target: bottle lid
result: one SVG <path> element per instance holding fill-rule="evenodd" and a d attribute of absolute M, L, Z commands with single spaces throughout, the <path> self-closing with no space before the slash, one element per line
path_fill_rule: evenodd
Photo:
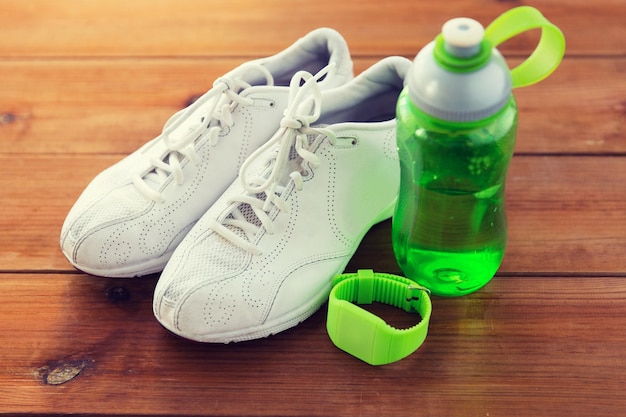
<path fill-rule="evenodd" d="M 443 25 L 442 32 L 437 38 L 418 53 L 408 79 L 409 94 L 412 100 L 421 110 L 435 118 L 452 122 L 475 122 L 486 119 L 495 114 L 508 102 L 512 89 L 531 85 L 542 80 L 558 67 L 565 52 L 565 42 L 562 32 L 537 10 L 529 6 L 521 6 L 505 12 L 484 29 L 479 22 L 468 18 L 455 18 Z M 541 29 L 541 38 L 536 48 L 524 62 L 510 70 L 496 48 L 501 43 L 530 29 Z"/>
<path fill-rule="evenodd" d="M 412 100 L 423 112 L 441 120 L 458 123 L 474 122 L 486 119 L 495 114 L 508 102 L 511 92 L 512 86 L 510 73 L 502 56 L 484 38 L 485 30 L 479 22 L 468 18 L 455 18 L 443 25 L 441 34 L 432 42 L 422 49 L 416 57 L 408 79 L 409 93 Z"/>
<path fill-rule="evenodd" d="M 481 43 L 484 37 L 485 30 L 481 24 L 475 20 L 468 18 L 455 18 L 445 23 L 442 28 L 442 34 L 444 41 L 444 47 L 447 52 L 455 57 L 464 58 L 472 57 L 479 53 Z"/>

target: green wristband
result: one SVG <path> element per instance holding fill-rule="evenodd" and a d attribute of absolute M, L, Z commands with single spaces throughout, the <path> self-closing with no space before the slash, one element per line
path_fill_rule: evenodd
<path fill-rule="evenodd" d="M 332 342 L 339 348 L 371 365 L 379 365 L 388 364 L 404 358 L 419 348 L 426 338 L 432 309 L 431 301 L 427 289 L 406 278 L 394 275 L 375 273 L 371 270 L 360 270 L 355 274 L 343 274 L 335 278 L 329 300 L 327 322 L 327 331 Z M 391 326 L 382 319 L 355 304 L 370 304 L 374 301 L 384 303 L 403 309 L 410 313 L 419 313 L 421 320 L 418 324 L 407 329 L 398 329 Z"/>

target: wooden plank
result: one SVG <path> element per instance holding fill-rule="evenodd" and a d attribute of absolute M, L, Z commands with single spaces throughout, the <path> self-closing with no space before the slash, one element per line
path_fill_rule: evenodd
<path fill-rule="evenodd" d="M 55 270 L 71 270 L 59 247 L 59 239 L 61 227 L 67 213 L 82 190 L 94 176 L 120 158 L 108 156 L 83 158 L 61 157 L 1 156 L 0 179 L 3 188 L 2 203 L 2 215 L 0 219 L 0 267 L 3 271 L 34 270 L 40 271 Z"/>
<path fill-rule="evenodd" d="M 525 271 L 542 271 L 566 274 L 579 271 L 594 272 L 625 273 L 626 263 L 622 263 L 626 239 L 626 204 L 624 183 L 620 178 L 626 178 L 626 160 L 622 157 L 596 157 L 586 158 L 566 157 L 558 158 L 542 157 L 538 158 L 518 158 L 511 168 L 507 195 L 510 230 L 509 240 L 511 249 L 505 258 L 502 271 L 506 272 Z"/>
<path fill-rule="evenodd" d="M 168 117 L 194 97 L 210 88 L 215 78 L 244 61 L 238 57 L 217 59 L 93 60 L 33 60 L 0 62 L 0 76 L 4 81 L 0 96 L 0 153 L 110 153 L 127 154 L 158 134 Z M 538 85 L 514 91 L 521 109 L 517 148 L 518 153 L 626 153 L 626 141 L 623 140 L 626 84 L 623 74 L 626 68 L 626 60 L 622 58 L 602 59 L 573 58 L 565 60 L 556 73 Z M 377 58 L 355 59 L 355 71 L 359 73 L 375 62 Z"/>
<path fill-rule="evenodd" d="M 127 154 L 158 134 L 167 120 L 173 113 L 187 105 L 189 100 L 210 89 L 215 78 L 243 62 L 239 59 L 201 60 L 136 60 L 132 59 L 112 60 L 13 61 L 0 63 L 0 76 L 8 82 L 0 93 L 0 107 L 4 122 L 0 124 L 0 152 L 41 153 L 118 153 Z"/>
<path fill-rule="evenodd" d="M 151 314 L 151 296 L 155 278 L 128 280 L 97 279 L 79 275 L 1 274 L 0 291 L 10 303 L 0 303 L 0 316 L 12 318 L 0 323 L 4 341 L 0 346 L 0 411 L 8 413 L 53 414 L 127 415 L 340 416 L 457 415 L 482 416 L 616 416 L 626 408 L 626 398 L 621 394 L 626 380 L 626 362 L 622 356 L 626 337 L 624 322 L 614 318 L 626 316 L 626 281 L 622 278 L 585 278 L 524 277 L 496 279 L 480 292 L 461 298 L 433 298 L 433 318 L 426 342 L 414 355 L 386 367 L 371 367 L 334 348 L 325 331 L 325 307 L 294 329 L 266 339 L 230 345 L 208 345 L 189 342 L 173 336 L 159 326 Z M 380 309 L 391 323 L 407 319 L 400 310 Z"/>
<path fill-rule="evenodd" d="M 626 196 L 623 185 L 626 181 L 626 165 L 623 157 L 570 157 L 518 156 L 513 158 L 507 187 L 507 198 L 509 221 L 509 242 L 506 255 L 500 273 L 623 273 L 626 269 L 626 259 L 623 255 L 623 249 L 626 245 Z M 3 214 L 0 218 L 0 270 L 67 271 L 72 269 L 60 252 L 58 241 L 61 225 L 72 204 L 93 176 L 117 160 L 119 156 L 0 156 L 0 176 L 3 188 L 2 205 Z M 385 222 L 373 229 L 364 240 L 350 268 L 370 268 L 390 272 L 399 272 L 391 249 L 390 234 L 390 222 Z"/>
<path fill-rule="evenodd" d="M 390 7 L 382 7 L 375 2 L 320 0 L 315 2 L 271 0 L 261 3 L 251 0 L 218 1 L 190 0 L 177 2 L 144 0 L 138 1 L 110 0 L 97 6 L 80 0 L 57 2 L 36 0 L 27 2 L 3 2 L 0 18 L 4 42 L 0 43 L 0 56 L 8 57 L 41 56 L 223 56 L 229 55 L 246 56 L 269 53 L 284 46 L 286 39 L 294 39 L 316 27 L 329 26 L 340 30 L 349 41 L 355 54 L 412 54 L 438 34 L 443 23 L 452 17 L 471 16 L 486 25 L 502 12 L 518 5 L 510 2 L 480 2 L 465 0 L 450 2 L 418 2 L 411 0 L 398 0 Z M 592 2 L 584 0 L 537 0 L 532 3 L 567 33 L 569 54 L 623 55 L 624 50 L 626 4 L 620 0 L 603 0 Z M 523 37 L 505 47 L 513 53 L 527 54 L 534 46 L 534 37 Z"/>

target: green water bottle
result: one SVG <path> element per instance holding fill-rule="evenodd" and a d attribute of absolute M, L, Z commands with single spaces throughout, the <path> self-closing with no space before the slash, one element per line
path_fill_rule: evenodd
<path fill-rule="evenodd" d="M 561 31 L 534 8 L 525 6 L 507 11 L 485 29 L 477 21 L 466 18 L 453 19 L 445 24 L 440 35 L 418 53 L 408 76 L 407 85 L 399 98 L 397 106 L 397 137 L 401 174 L 399 197 L 392 223 L 392 243 L 397 262 L 406 276 L 442 296 L 458 296 L 474 292 L 490 281 L 497 271 L 504 256 L 507 237 L 507 219 L 505 209 L 505 184 L 508 167 L 514 151 L 518 114 L 512 89 L 533 84 L 546 77 L 558 66 L 564 54 L 565 42 Z M 511 71 L 495 46 L 508 39 L 530 29 L 541 29 L 541 38 L 533 55 Z"/>

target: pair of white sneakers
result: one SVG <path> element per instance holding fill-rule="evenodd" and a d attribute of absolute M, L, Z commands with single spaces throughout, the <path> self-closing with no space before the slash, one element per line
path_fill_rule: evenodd
<path fill-rule="evenodd" d="M 327 300 L 333 277 L 343 271 L 369 227 L 392 216 L 399 188 L 399 165 L 395 141 L 395 106 L 411 63 L 403 57 L 387 57 L 353 79 L 352 61 L 345 40 L 334 29 L 322 28 L 313 31 L 276 55 L 248 62 L 216 80 L 212 88 L 189 107 L 172 116 L 159 136 L 98 175 L 86 188 L 69 213 L 62 228 L 60 243 L 64 254 L 75 267 L 90 274 L 112 277 L 134 277 L 162 271 L 153 296 L 154 315 L 164 327 L 183 337 L 202 342 L 231 342 L 266 337 L 294 326 L 314 313 Z"/>

